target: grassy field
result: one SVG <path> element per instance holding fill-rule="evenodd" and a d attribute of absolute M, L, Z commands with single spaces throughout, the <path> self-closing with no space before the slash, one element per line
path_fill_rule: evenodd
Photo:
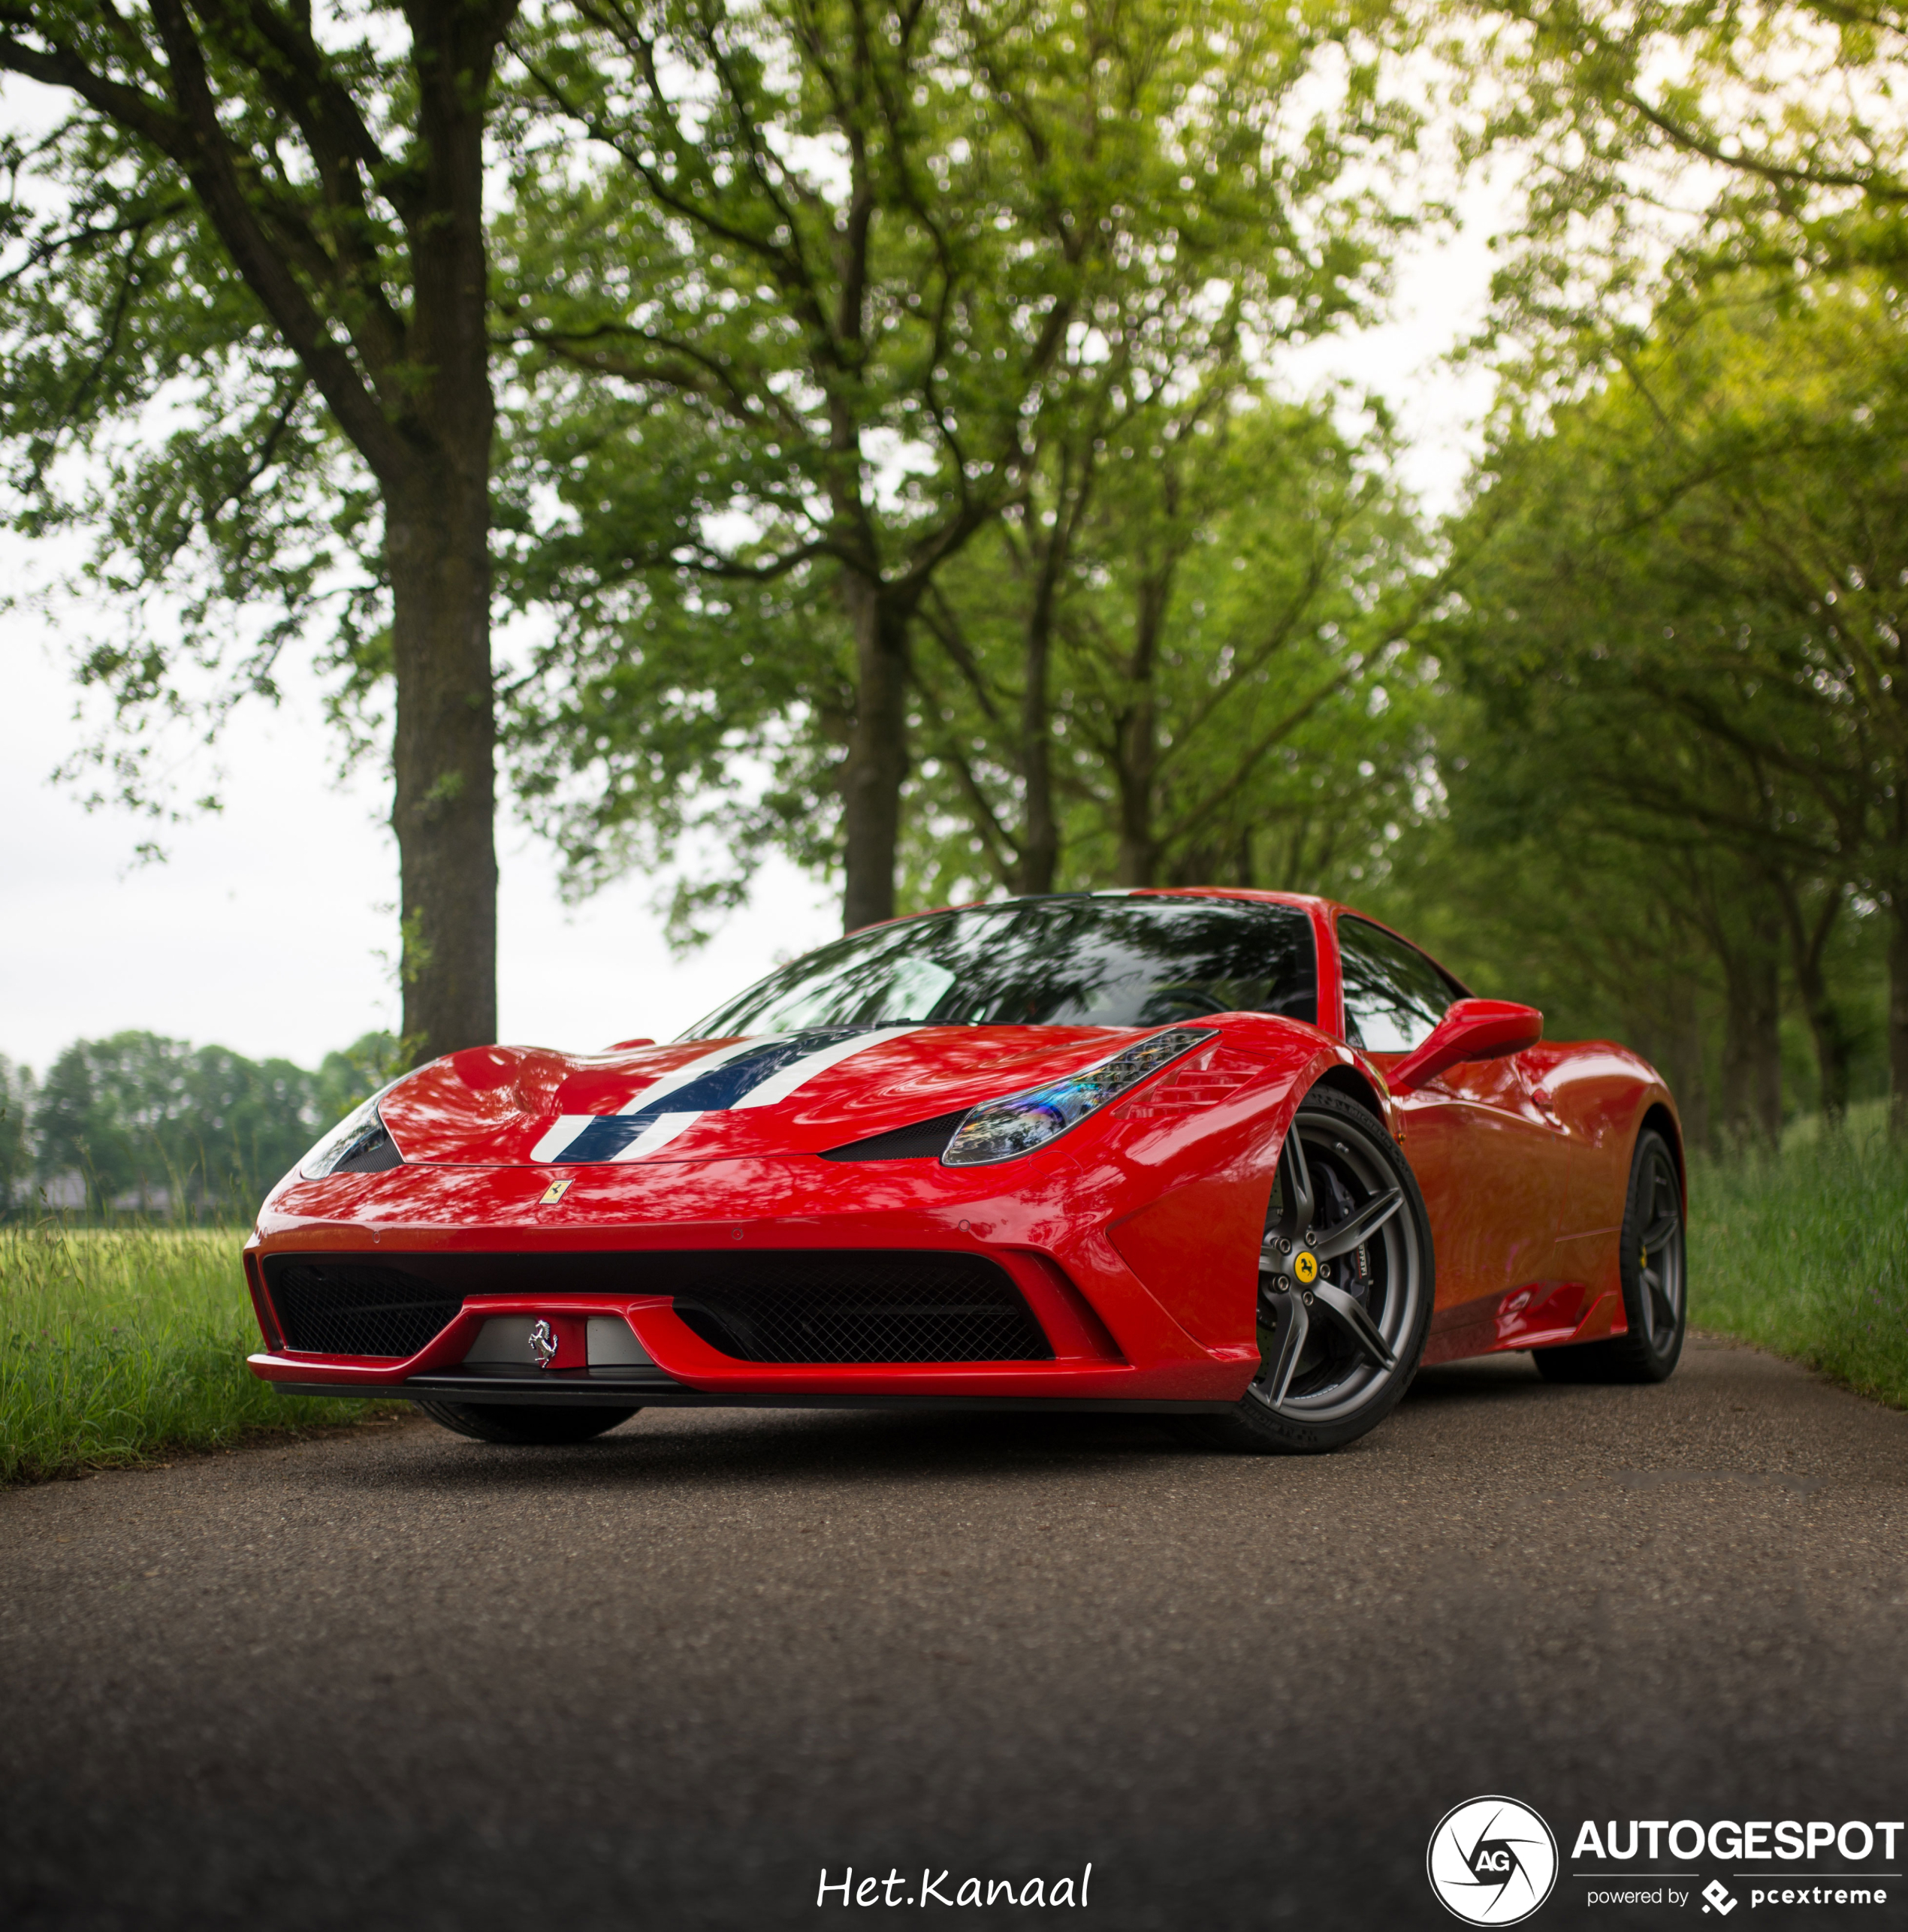
<path fill-rule="evenodd" d="M 239 1261 L 241 1236 L 234 1230 L 91 1230 L 0 1227 L 0 1481 L 27 1481 L 150 1460 L 171 1448 L 206 1448 L 231 1444 L 255 1431 L 296 1429 L 355 1420 L 370 1404 L 278 1398 L 244 1367 L 244 1356 L 261 1345 Z"/>
<path fill-rule="evenodd" d="M 1882 1105 L 1855 1109 L 1841 1133 L 1825 1133 L 1817 1119 L 1797 1123 L 1778 1155 L 1692 1164 L 1690 1230 L 1691 1319 L 1696 1326 L 1727 1333 L 1816 1368 L 1862 1393 L 1908 1408 L 1908 1147 L 1888 1141 Z"/>

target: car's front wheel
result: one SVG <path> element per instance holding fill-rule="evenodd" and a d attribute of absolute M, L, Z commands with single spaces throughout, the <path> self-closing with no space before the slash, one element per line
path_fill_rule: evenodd
<path fill-rule="evenodd" d="M 1366 1433 L 1389 1413 L 1407 1387 L 1422 1353 L 1433 1306 L 1435 1266 L 1429 1220 L 1417 1185 L 1402 1153 L 1373 1112 L 1330 1088 L 1315 1088 L 1302 1103 L 1281 1150 L 1260 1259 L 1258 1306 L 1260 1372 L 1233 1414 L 1186 1419 L 1187 1432 L 1212 1445 L 1256 1453 L 1318 1453 L 1338 1448 Z"/>
<path fill-rule="evenodd" d="M 415 1405 L 423 1413 L 448 1429 L 475 1440 L 499 1444 L 555 1445 L 578 1443 L 598 1437 L 639 1412 L 639 1405 L 622 1407 L 534 1403 L 485 1405 L 421 1399 Z"/>

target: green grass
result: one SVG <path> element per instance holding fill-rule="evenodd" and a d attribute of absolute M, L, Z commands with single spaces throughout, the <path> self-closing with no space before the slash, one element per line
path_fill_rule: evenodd
<path fill-rule="evenodd" d="M 1815 1368 L 1861 1393 L 1908 1408 L 1908 1146 L 1888 1138 L 1882 1104 L 1855 1109 L 1841 1132 L 1825 1132 L 1819 1119 L 1796 1123 L 1778 1154 L 1691 1164 L 1690 1318 L 1696 1326 L 1730 1334 Z"/>
<path fill-rule="evenodd" d="M 374 1405 L 364 1402 L 279 1398 L 245 1367 L 245 1355 L 261 1346 L 240 1264 L 240 1235 L 233 1231 L 89 1229 L 0 1227 L 0 1482 L 29 1481 L 150 1460 L 170 1449 L 219 1447 L 259 1431 L 294 1431 L 356 1420 Z"/>

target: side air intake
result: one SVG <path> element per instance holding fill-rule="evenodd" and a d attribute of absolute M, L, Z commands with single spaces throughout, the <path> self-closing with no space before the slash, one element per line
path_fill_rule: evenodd
<path fill-rule="evenodd" d="M 425 1346 L 457 1315 L 463 1297 L 398 1269 L 367 1263 L 274 1260 L 265 1263 L 269 1291 L 291 1351 L 394 1359 L 407 1358 Z"/>

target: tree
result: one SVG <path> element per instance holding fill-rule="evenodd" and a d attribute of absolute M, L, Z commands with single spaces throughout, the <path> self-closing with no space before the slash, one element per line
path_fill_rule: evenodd
<path fill-rule="evenodd" d="M 393 824 L 400 850 L 405 1037 L 415 1054 L 491 1040 L 496 1034 L 494 795 L 489 539 L 493 426 L 484 204 L 485 138 L 497 59 L 516 0 L 406 0 L 400 32 L 276 0 L 149 0 L 122 9 L 98 0 L 20 0 L 0 18 L 0 68 L 55 91 L 65 116 L 44 138 L 8 137 L 9 272 L 0 285 L 0 430 L 14 448 L 13 523 L 32 535 L 79 523 L 100 533 L 89 581 L 122 596 L 133 617 L 128 638 L 89 645 L 79 667 L 135 728 L 109 756 L 122 794 L 149 801 L 143 723 L 184 712 L 215 728 L 239 693 L 273 691 L 275 662 L 327 599 L 374 509 L 382 524 L 374 566 L 346 608 L 340 649 L 361 677 L 394 680 Z M 149 593 L 183 589 L 181 630 L 145 613 Z M 276 608 L 249 648 L 232 641 L 240 611 Z M 185 418 L 170 434 L 132 435 L 138 418 L 171 412 Z"/>
<path fill-rule="evenodd" d="M 1390 450 L 1381 433 L 1360 447 L 1333 428 L 1326 408 L 1274 403 L 1236 363 L 1199 387 L 1169 382 L 1100 424 L 1106 433 L 1055 458 L 1058 476 L 947 573 L 927 616 L 940 650 L 922 665 L 923 746 L 933 755 L 934 807 L 923 815 L 926 896 L 955 896 L 967 882 L 1047 890 L 1056 875 L 1076 884 L 1197 883 L 1297 886 L 1351 876 L 1411 806 L 1411 780 L 1427 759 L 1420 668 L 1405 662 L 1402 635 L 1436 591 L 1411 515 L 1388 480 Z"/>
<path fill-rule="evenodd" d="M 125 1032 L 102 1040 L 75 1042 L 56 1059 L 38 1094 L 33 1119 L 41 1178 L 78 1175 L 98 1206 L 249 1212 L 267 1188 L 309 1148 L 319 1131 L 312 1076 L 282 1059 L 255 1063 L 222 1047 L 200 1047 L 143 1032 Z"/>
<path fill-rule="evenodd" d="M 0 1056 L 0 1212 L 12 1208 L 26 1196 L 34 1168 L 29 1125 L 35 1086 L 31 1070 Z"/>
<path fill-rule="evenodd" d="M 1731 1014 L 1725 1116 L 1772 1129 L 1777 955 L 1785 951 L 1817 1049 L 1824 1109 L 1838 1112 L 1848 1096 L 1851 1034 L 1828 986 L 1826 965 L 1838 924 L 1857 895 L 1888 907 L 1898 934 L 1908 928 L 1908 715 L 1903 710 L 1900 592 L 1908 582 L 1908 504 L 1895 452 L 1908 426 L 1908 340 L 1892 291 L 1864 277 L 1807 283 L 1735 279 L 1665 303 L 1647 334 L 1605 337 L 1602 385 L 1534 428 L 1508 418 L 1475 514 L 1496 523 L 1451 635 L 1501 732 L 1514 736 L 1535 788 L 1559 786 L 1654 859 L 1723 971 Z M 1893 1091 L 1908 1092 L 1908 1037 L 1898 1019 L 1890 1025 Z M 1908 1013 L 1908 979 L 1896 968 L 1897 1008 Z"/>
<path fill-rule="evenodd" d="M 362 1036 L 349 1048 L 328 1054 L 312 1077 L 312 1118 L 319 1132 L 338 1121 L 406 1070 L 401 1041 L 386 1031 L 374 1031 Z"/>
<path fill-rule="evenodd" d="M 1514 141 L 1536 162 L 1532 234 L 1580 258 L 1588 226 L 1611 241 L 1653 222 L 1665 204 L 1656 191 L 1680 177 L 1712 191 L 1696 246 L 1717 243 L 1767 264 L 1793 261 L 1798 246 L 1819 265 L 1898 265 L 1908 237 L 1908 131 L 1897 112 L 1893 83 L 1908 52 L 1908 14 L 1896 5 L 1849 5 L 1846 0 L 1495 0 L 1463 16 L 1466 26 L 1482 27 L 1486 47 L 1469 50 L 1464 65 L 1489 77 L 1489 108 L 1478 125 L 1477 144 Z M 1666 198 L 1687 210 L 1688 192 Z"/>
<path fill-rule="evenodd" d="M 1402 132 L 1402 117 L 1377 104 L 1369 60 L 1354 54 L 1342 99 L 1303 92 L 1318 50 L 1352 43 L 1359 21 L 1350 11 L 1106 0 L 1061 6 L 786 0 L 748 8 L 708 0 L 593 0 L 556 17 L 526 52 L 550 131 L 527 148 L 508 271 L 548 481 L 569 509 L 563 527 L 539 542 L 526 596 L 548 596 L 560 569 L 572 626 L 537 669 L 546 687 L 536 723 L 586 714 L 599 729 L 573 765 L 599 770 L 609 814 L 634 801 L 668 813 L 667 783 L 622 784 L 620 771 L 669 764 L 647 718 L 569 694 L 568 666 L 586 655 L 598 699 L 613 687 L 578 636 L 610 630 L 633 654 L 699 626 L 710 667 L 663 710 L 730 713 L 705 694 L 741 692 L 744 718 L 768 717 L 750 697 L 764 621 L 807 633 L 774 657 L 811 666 L 785 716 L 825 750 L 796 765 L 832 780 L 849 928 L 891 915 L 907 770 L 910 657 L 922 608 L 941 572 L 1028 488 L 1057 421 L 1084 421 L 1121 370 L 1109 310 L 1170 340 L 1201 303 L 1265 343 L 1324 327 L 1368 294 L 1384 217 L 1348 168 Z M 791 807 L 780 819 L 812 840 L 817 813 Z M 840 641 L 817 618 L 821 596 L 835 600 Z"/>

